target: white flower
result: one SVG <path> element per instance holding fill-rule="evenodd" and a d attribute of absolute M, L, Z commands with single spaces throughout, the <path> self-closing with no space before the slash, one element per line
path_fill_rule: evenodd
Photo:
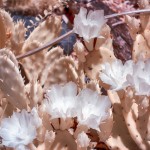
<path fill-rule="evenodd" d="M 106 22 L 105 18 L 104 17 L 104 12 L 103 10 L 99 10 L 93 11 L 91 9 L 87 15 L 87 9 L 86 9 L 82 7 L 81 6 L 80 11 L 78 15 L 75 15 L 74 24 L 74 29 L 73 29 L 75 33 L 79 34 L 79 36 L 84 38 L 87 42 L 88 41 L 93 38 L 98 37 L 100 37 L 100 32 L 102 27 Z"/>
<path fill-rule="evenodd" d="M 64 118 L 64 119 L 68 118 L 75 117 L 76 113 L 74 112 L 76 111 L 75 108 L 76 102 L 77 88 L 76 84 L 72 82 L 70 82 L 63 86 L 59 85 L 56 85 L 52 86 L 51 90 L 47 90 L 46 94 L 46 98 L 44 102 L 45 111 L 49 114 L 51 115 L 51 119 L 60 118 Z"/>
<path fill-rule="evenodd" d="M 2 138 L 2 144 L 8 147 L 11 147 L 16 149 L 17 150 L 23 149 L 27 149 L 26 146 L 27 145 L 33 141 L 36 137 L 36 130 L 41 124 L 41 120 L 39 117 L 37 112 L 35 108 L 30 112 L 32 113 L 28 113 L 26 110 L 22 110 L 21 113 L 14 112 L 12 116 L 10 118 L 6 118 L 2 120 L 0 128 L 0 135 Z"/>
<path fill-rule="evenodd" d="M 109 115 L 109 110 L 111 106 L 111 103 L 108 97 L 106 96 L 99 96 L 99 94 L 98 93 L 93 91 L 89 89 L 85 89 L 81 91 L 77 98 L 78 104 L 77 119 L 80 125 L 85 125 L 89 128 L 95 129 L 99 131 L 99 125 L 108 118 L 110 114 Z"/>
<path fill-rule="evenodd" d="M 127 76 L 127 80 L 130 84 L 133 88 L 134 86 L 135 92 L 136 90 L 136 95 L 145 95 L 150 96 L 150 68 L 149 70 L 150 64 L 150 59 L 145 62 L 141 60 L 140 60 L 134 65 L 133 70 L 133 75 L 129 75 Z"/>
<path fill-rule="evenodd" d="M 124 88 L 129 84 L 126 79 L 127 75 L 133 74 L 133 61 L 130 60 L 128 61 L 123 65 L 124 64 L 120 61 L 122 60 L 117 60 L 112 63 L 113 64 L 106 63 L 102 65 L 102 69 L 100 75 L 100 79 L 105 83 L 111 86 L 111 89 L 116 90 L 116 91 Z"/>
<path fill-rule="evenodd" d="M 90 142 L 90 140 L 85 132 L 82 131 L 82 132 L 78 134 L 77 139 L 77 144 L 80 146 L 78 147 L 87 148 L 89 146 Z"/>

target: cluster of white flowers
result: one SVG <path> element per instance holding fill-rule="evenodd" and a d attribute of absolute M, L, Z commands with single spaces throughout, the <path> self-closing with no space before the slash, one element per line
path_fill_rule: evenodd
<path fill-rule="evenodd" d="M 104 17 L 104 11 L 102 10 L 98 10 L 94 11 L 90 10 L 87 14 L 87 9 L 86 9 L 82 7 L 81 6 L 80 11 L 78 15 L 75 15 L 74 24 L 74 29 L 73 29 L 75 33 L 79 34 L 79 36 L 84 38 L 84 40 L 89 41 L 89 40 L 94 38 L 97 37 L 97 38 L 101 37 L 100 34 L 101 29 L 104 24 L 106 23 L 106 19 Z"/>
<path fill-rule="evenodd" d="M 74 82 L 69 82 L 63 86 L 59 85 L 55 85 L 51 87 L 51 89 L 46 91 L 45 98 L 43 103 L 43 107 L 46 113 L 50 114 L 50 120 L 57 119 L 63 119 L 64 121 L 71 118 L 73 119 L 77 118 L 78 126 L 82 125 L 89 129 L 91 128 L 100 131 L 99 127 L 102 122 L 107 120 L 110 116 L 111 102 L 107 96 L 101 96 L 96 92 L 89 89 L 84 89 L 78 94 L 77 86 Z M 4 118 L 1 123 L 0 130 L 0 136 L 2 139 L 2 144 L 8 147 L 13 148 L 17 150 L 28 150 L 29 144 L 31 144 L 37 135 L 37 130 L 42 124 L 42 122 L 38 115 L 37 111 L 34 107 L 29 114 L 26 110 L 22 110 L 19 114 L 19 112 L 14 112 L 10 118 Z M 79 134 L 77 138 L 77 143 L 81 143 L 81 146 L 88 146 L 90 140 L 86 134 L 86 133 Z"/>
<path fill-rule="evenodd" d="M 111 102 L 107 96 L 99 96 L 99 94 L 89 89 L 83 89 L 77 96 L 77 86 L 74 82 L 70 82 L 65 85 L 66 86 L 55 85 L 49 90 L 46 93 L 46 98 L 44 104 L 45 110 L 51 117 L 51 119 L 58 118 L 62 118 L 66 119 L 72 117 L 77 117 L 78 122 L 80 125 L 84 125 L 88 127 L 89 128 L 95 129 L 99 131 L 99 126 L 102 121 L 106 120 L 109 116 L 109 110 L 111 106 Z"/>
<path fill-rule="evenodd" d="M 102 69 L 100 73 L 100 79 L 105 83 L 106 83 L 111 86 L 111 89 L 116 91 L 122 89 L 127 88 L 125 87 L 130 86 L 134 88 L 136 92 L 135 94 L 138 95 L 145 95 L 149 96 L 150 94 L 150 68 L 149 70 L 150 63 L 150 59 L 146 61 L 139 60 L 137 63 L 135 63 L 131 60 L 127 61 L 123 66 L 123 63 L 119 60 L 114 61 L 112 64 L 107 63 L 103 65 L 102 64 Z"/>
<path fill-rule="evenodd" d="M 32 142 L 36 137 L 37 133 L 36 134 L 36 129 L 40 127 L 42 123 L 41 119 L 39 117 L 36 109 L 34 107 L 31 112 L 32 113 L 28 113 L 26 110 L 22 110 L 21 113 L 16 113 L 18 112 L 13 113 L 13 114 L 10 118 L 6 118 L 2 120 L 0 128 L 0 137 L 2 137 L 2 144 L 8 147 L 11 147 L 16 149 L 17 150 L 25 150 L 29 148 L 25 147 Z"/>

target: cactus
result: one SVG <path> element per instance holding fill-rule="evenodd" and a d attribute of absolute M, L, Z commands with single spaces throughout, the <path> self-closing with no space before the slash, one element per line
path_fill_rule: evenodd
<path fill-rule="evenodd" d="M 8 13 L 4 10 L 0 9 L 0 12 L 2 19 L 1 23 L 3 23 L 4 28 L 2 27 L 0 28 L 4 30 L 0 32 L 2 33 L 0 34 L 4 33 L 3 40 L 5 40 L 5 42 L 3 42 L 3 46 L 1 48 L 5 47 L 9 48 L 14 52 L 15 52 L 16 55 L 21 53 L 21 50 L 24 43 L 25 38 L 25 34 L 26 30 L 24 26 L 24 24 L 21 20 L 16 23 L 14 23 L 9 13 Z"/>
<path fill-rule="evenodd" d="M 17 62 L 15 55 L 12 53 L 13 52 L 8 49 L 4 48 L 2 49 L 0 49 L 0 56 L 6 56 L 13 62 L 16 67 L 18 67 L 18 60 Z"/>
<path fill-rule="evenodd" d="M 102 64 L 108 61 L 111 62 L 116 59 L 114 55 L 113 51 L 110 50 L 104 47 L 102 47 L 98 50 L 96 50 L 89 53 L 86 57 L 86 62 L 84 64 L 84 69 L 87 75 L 90 79 L 98 79 L 99 72 L 101 67 L 101 63 Z"/>
<path fill-rule="evenodd" d="M 42 45 L 47 43 L 48 41 L 53 39 L 59 35 L 61 30 L 61 18 L 56 16 L 50 16 L 48 19 L 43 22 L 36 28 L 34 30 L 30 35 L 23 45 L 21 52 L 24 53 L 35 48 L 37 48 Z M 34 70 L 36 70 L 36 74 L 39 75 L 39 74 L 43 68 L 44 63 L 43 62 L 45 55 L 45 53 L 49 50 L 47 49 L 43 50 L 45 51 L 39 52 L 39 53 L 28 58 L 25 58 L 22 62 L 29 79 L 31 79 L 34 74 Z M 32 63 L 33 62 L 35 63 Z M 33 65 L 30 65 L 31 64 Z"/>
<path fill-rule="evenodd" d="M 44 88 L 46 89 L 54 84 L 59 83 L 59 84 L 62 83 L 60 84 L 64 83 L 63 84 L 70 81 L 78 82 L 78 78 L 76 65 L 73 60 L 73 58 L 72 60 L 69 56 L 67 57 L 61 57 L 60 59 L 56 60 L 55 61 L 49 69 L 45 68 L 46 70 L 43 71 L 44 78 L 47 77 L 44 84 Z M 47 75 L 45 76 L 44 74 L 46 73 Z M 42 77 L 41 78 L 42 80 Z"/>
<path fill-rule="evenodd" d="M 63 55 L 63 49 L 59 48 L 61 47 L 55 47 L 57 48 L 52 48 L 50 51 L 45 54 L 45 57 L 43 62 L 44 62 L 43 70 L 40 76 L 40 84 L 43 85 L 46 83 L 47 77 L 49 73 L 50 68 L 52 67 L 56 60 L 60 59 Z"/>
<path fill-rule="evenodd" d="M 1 21 L 0 20 L 1 24 L 0 30 L 2 31 L 0 31 L 2 39 L 1 39 L 2 41 L 0 42 L 1 44 L 0 48 L 4 48 L 6 45 L 10 45 L 10 42 L 9 41 L 12 35 L 12 33 L 14 29 L 14 24 L 12 19 L 9 13 L 2 9 L 0 9 L 0 17 Z"/>
<path fill-rule="evenodd" d="M 22 53 L 22 48 L 25 41 L 25 37 L 26 31 L 27 30 L 24 25 L 24 22 L 20 20 L 19 22 L 18 20 L 18 22 L 14 24 L 14 27 L 12 31 L 12 35 L 10 41 L 10 45 L 11 49 L 15 52 L 15 55 L 18 55 Z"/>
<path fill-rule="evenodd" d="M 25 94 L 25 90 L 23 78 L 21 76 L 19 70 L 16 66 L 8 57 L 4 55 L 5 56 L 0 56 L 0 87 L 3 92 L 8 100 L 13 106 L 18 108 L 20 109 L 27 108 L 28 99 L 27 98 Z M 17 92 L 20 91 L 19 93 Z"/>
<path fill-rule="evenodd" d="M 136 145 L 134 141 L 131 137 L 127 127 L 128 127 L 128 124 L 125 123 L 125 121 L 122 110 L 122 106 L 120 100 L 120 99 L 117 93 L 113 91 L 108 91 L 108 96 L 109 96 L 113 106 L 113 112 L 114 122 L 111 136 L 106 141 L 106 142 L 110 149 L 114 150 L 119 149 L 119 150 L 123 149 L 128 150 L 137 149 L 137 150 L 139 149 L 137 145 Z"/>
<path fill-rule="evenodd" d="M 9 14 L 5 11 L 4 10 L 0 10 L 1 12 L 2 22 L 1 20 L 2 28 L 1 26 L 2 31 L 1 34 L 5 34 L 4 35 L 1 42 L 1 48 L 3 48 L 5 46 L 10 49 L 17 55 L 17 54 L 21 54 L 38 47 L 57 37 L 60 33 L 61 29 L 61 17 L 55 16 L 53 16 L 53 15 L 49 17 L 44 21 L 39 24 L 30 35 L 26 41 L 25 38 L 25 34 L 27 29 L 24 27 L 24 23 L 22 21 L 18 21 L 15 25 L 12 20 L 12 19 Z M 34 74 L 34 69 L 38 70 L 37 71 L 36 75 L 37 73 L 39 75 L 41 69 L 43 69 L 43 60 L 45 56 L 44 54 L 48 51 L 47 50 L 46 48 L 45 52 L 41 52 L 29 58 L 24 59 L 22 62 L 25 70 L 29 79 L 31 79 Z M 32 65 L 29 65 L 34 61 L 35 63 L 37 57 L 39 58 L 37 62 Z M 11 34 L 8 36 L 7 38 L 7 34 Z M 40 34 L 41 36 L 38 35 Z M 41 35 L 40 33 L 41 31 Z"/>
<path fill-rule="evenodd" d="M 57 46 L 48 48 L 38 53 L 26 58 L 21 61 L 23 68 L 27 74 L 29 83 L 24 84 L 24 80 L 20 72 L 18 62 L 15 55 L 23 54 L 39 47 L 58 37 L 61 31 L 61 17 L 57 16 L 53 14 L 39 22 L 39 24 L 26 40 L 25 37 L 26 29 L 23 22 L 19 21 L 15 24 L 9 14 L 3 10 L 0 10 L 0 32 L 2 36 L 0 38 L 0 122 L 0 131 L 3 119 L 7 122 L 10 118 L 4 119 L 10 116 L 15 112 L 19 114 L 22 110 L 28 114 L 27 111 L 36 118 L 36 115 L 32 112 L 35 110 L 42 120 L 42 124 L 34 134 L 36 138 L 28 145 L 24 145 L 29 149 L 33 150 L 66 149 L 75 149 L 80 150 L 93 149 L 97 149 L 100 142 L 106 143 L 110 149 L 114 150 L 118 149 L 129 150 L 139 149 L 144 150 L 150 149 L 150 124 L 149 95 L 137 95 L 135 88 L 128 84 L 123 89 L 116 91 L 110 90 L 111 85 L 106 85 L 112 82 L 108 78 L 109 74 L 115 84 L 120 84 L 115 79 L 115 75 L 119 74 L 119 70 L 121 65 L 116 67 L 117 71 L 112 67 L 113 61 L 117 60 L 114 54 L 110 29 L 108 25 L 103 26 L 100 32 L 101 38 L 97 37 L 89 42 L 79 38 L 75 44 L 73 53 L 69 56 L 63 55 L 63 49 Z M 139 19 L 130 16 L 126 16 L 125 20 L 129 27 L 129 30 L 134 41 L 132 56 L 132 64 L 138 60 L 145 61 L 150 57 L 150 31 L 150 19 L 149 14 L 141 14 Z M 36 12 L 41 12 L 46 6 L 49 1 L 37 1 L 34 7 L 35 0 L 16 1 L 6 1 L 5 7 L 13 11 L 21 11 L 26 12 L 32 8 Z M 103 66 L 106 62 L 111 64 L 109 68 L 107 64 L 108 73 L 105 79 L 110 82 L 105 82 L 98 76 L 103 69 Z M 149 8 L 149 0 L 139 0 L 140 8 Z M 93 101 L 99 97 L 108 97 L 103 102 L 102 106 L 97 107 L 99 101 Z M 109 110 L 102 111 L 102 115 L 97 119 L 97 111 L 101 110 L 107 105 Z M 60 117 L 65 112 L 68 116 L 69 112 L 73 117 Z M 132 72 L 124 79 L 131 81 Z M 86 122 L 86 117 L 92 112 L 90 119 Z M 131 65 L 127 65 L 126 71 L 130 70 Z M 62 105 L 60 100 L 64 99 L 64 104 Z M 51 1 L 52 6 L 57 1 Z M 48 104 L 55 107 L 49 108 Z M 37 123 L 34 119 L 33 126 Z M 64 89 L 60 86 L 66 85 Z M 111 75 L 111 69 L 114 71 Z M 52 112 L 48 111 L 52 108 Z M 81 119 L 85 114 L 85 118 Z M 98 124 L 98 120 L 102 122 Z M 61 115 L 61 108 L 63 112 Z M 67 112 L 65 109 L 68 107 Z M 111 105 L 109 101 L 111 99 Z M 73 110 L 71 108 L 73 104 Z M 2 149 L 1 144 L 0 149 Z"/>
<path fill-rule="evenodd" d="M 98 38 L 97 37 L 95 46 L 92 51 L 85 55 L 85 60 L 86 60 L 83 64 L 83 69 L 88 77 L 93 80 L 98 79 L 98 75 L 101 67 L 101 64 L 106 62 L 108 61 L 110 62 L 116 59 L 114 55 L 113 50 L 112 41 L 110 33 L 110 29 L 107 25 L 103 27 L 101 31 L 101 36 L 104 38 Z"/>
<path fill-rule="evenodd" d="M 149 14 L 141 14 L 139 20 L 138 20 L 134 17 L 132 17 L 126 16 L 126 18 L 125 20 L 129 27 L 129 30 L 132 37 L 134 41 L 132 53 L 132 58 L 135 62 L 136 61 L 140 58 L 141 59 L 147 60 L 150 56 L 150 38 L 150 26 L 149 21 L 150 19 Z M 147 0 L 139 0 L 139 4 L 140 8 L 150 8 L 150 2 Z"/>
<path fill-rule="evenodd" d="M 28 98 L 30 102 L 29 107 L 32 108 L 36 106 L 40 103 L 41 103 L 43 96 L 43 91 L 42 87 L 38 82 L 36 78 L 34 78 L 30 81 L 31 82 L 27 84 L 25 88 L 26 88 L 26 92 L 28 96 Z"/>
<path fill-rule="evenodd" d="M 122 123 L 125 124 L 120 126 L 121 129 L 124 125 L 127 129 L 126 134 L 128 131 L 128 136 L 129 136 L 133 139 L 131 140 L 130 141 L 130 143 L 126 142 L 125 147 L 129 148 L 127 149 L 132 149 L 134 145 L 135 148 L 135 142 L 139 147 L 139 149 L 146 150 L 150 148 L 149 137 L 149 110 L 145 111 L 144 110 L 144 108 L 138 108 L 143 104 L 139 103 L 138 105 L 136 101 L 142 96 L 136 96 L 135 97 L 134 92 L 130 87 L 126 92 L 122 91 L 124 93 L 119 92 L 117 93 L 112 91 L 108 91 L 108 94 L 110 98 L 113 103 L 117 103 L 118 107 L 114 107 L 114 115 L 116 115 L 120 115 L 116 113 L 117 109 L 119 109 L 120 106 L 120 111 L 122 111 L 122 118 L 124 118 L 122 122 Z M 123 130 L 116 128 L 116 131 L 114 132 L 118 132 L 122 131 L 122 133 L 119 133 L 120 137 L 122 138 L 124 138 L 120 136 L 125 134 Z M 108 141 L 109 144 L 112 148 L 113 142 L 112 143 L 113 138 L 115 138 L 112 136 Z M 117 116 L 117 120 L 118 119 L 120 118 Z M 121 140 L 125 140 L 125 137 L 124 139 Z M 144 113 L 142 112 L 144 111 Z M 128 138 L 127 140 L 129 140 Z M 112 137 L 112 140 L 111 139 Z M 132 144 L 131 142 L 132 141 Z"/>
<path fill-rule="evenodd" d="M 30 35 L 28 38 L 25 42 L 22 49 L 22 53 L 34 49 L 38 47 L 38 43 L 43 44 L 44 44 L 51 40 L 55 38 L 60 34 L 61 28 L 61 17 L 60 17 L 53 15 L 49 17 L 44 21 L 39 24 Z M 36 44 L 33 43 L 37 43 L 37 47 Z M 40 37 L 39 35 L 40 33 Z"/>
<path fill-rule="evenodd" d="M 135 17 L 131 17 L 127 15 L 125 17 L 125 21 L 127 24 L 128 25 L 130 34 L 133 40 L 136 40 L 136 36 L 138 33 L 139 31 L 140 33 L 140 20 L 136 19 Z"/>

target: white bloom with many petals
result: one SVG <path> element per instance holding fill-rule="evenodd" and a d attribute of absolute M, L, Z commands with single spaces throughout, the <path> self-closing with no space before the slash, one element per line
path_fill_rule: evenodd
<path fill-rule="evenodd" d="M 117 60 L 112 63 L 113 64 L 106 63 L 102 65 L 102 69 L 100 73 L 100 79 L 105 83 L 109 85 L 110 85 L 112 90 L 117 90 L 115 91 L 122 89 L 123 89 L 127 86 L 128 86 L 129 82 L 128 84 L 126 77 L 131 74 L 132 76 L 133 72 L 133 61 L 130 60 L 128 61 L 123 65 L 124 64 L 120 61 L 122 60 Z"/>
<path fill-rule="evenodd" d="M 26 146 L 32 142 L 36 137 L 36 130 L 41 124 L 42 123 L 40 118 L 39 118 L 36 108 L 32 109 L 31 113 L 29 113 L 25 110 L 22 110 L 21 113 L 16 113 L 18 112 L 13 113 L 13 114 L 10 118 L 6 118 L 2 120 L 0 128 L 0 135 L 2 138 L 2 144 L 8 147 L 11 147 L 17 149 L 15 150 L 26 149 L 28 148 Z"/>
<path fill-rule="evenodd" d="M 150 68 L 149 70 L 150 64 L 150 59 L 145 62 L 141 60 L 140 60 L 135 64 L 134 65 L 133 69 L 133 73 L 132 75 L 128 75 L 127 78 L 127 80 L 130 84 L 135 90 L 136 91 L 136 95 L 145 95 L 150 96 Z"/>
<path fill-rule="evenodd" d="M 78 134 L 77 139 L 77 144 L 80 146 L 78 147 L 87 148 L 89 146 L 90 142 L 90 140 L 85 132 L 82 131 L 82 132 Z"/>
<path fill-rule="evenodd" d="M 102 28 L 102 26 L 106 23 L 106 19 L 104 17 L 104 11 L 102 10 L 98 10 L 94 11 L 90 10 L 88 14 L 86 9 L 82 7 L 81 6 L 80 11 L 78 15 L 75 15 L 74 23 L 74 27 L 73 29 L 75 33 L 79 34 L 80 37 L 82 37 L 87 41 L 88 41 L 93 38 L 100 37 L 100 32 Z"/>
<path fill-rule="evenodd" d="M 83 89 L 78 96 L 77 100 L 78 102 L 78 106 L 77 119 L 80 125 L 84 125 L 88 127 L 89 128 L 95 129 L 99 131 L 99 125 L 104 121 L 108 119 L 110 115 L 109 110 L 111 106 L 111 103 L 108 97 L 109 96 L 101 96 L 96 92 L 93 91 L 89 89 Z"/>
<path fill-rule="evenodd" d="M 55 85 L 49 90 L 47 90 L 46 94 L 46 98 L 44 102 L 45 111 L 49 114 L 51 115 L 51 119 L 60 118 L 66 119 L 67 118 L 75 117 L 76 113 L 75 112 L 76 99 L 77 91 L 77 87 L 75 83 L 71 82 L 69 82 L 63 86 L 59 85 Z"/>

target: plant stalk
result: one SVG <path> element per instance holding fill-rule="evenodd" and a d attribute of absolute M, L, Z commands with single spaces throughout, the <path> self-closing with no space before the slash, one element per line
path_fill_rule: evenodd
<path fill-rule="evenodd" d="M 32 55 L 43 50 L 56 44 L 62 40 L 66 38 L 75 32 L 72 31 L 74 30 L 70 30 L 70 31 L 59 37 L 55 39 L 40 47 L 27 52 L 24 54 L 23 54 L 16 56 L 17 60 L 19 60 Z M 125 15 L 134 15 L 144 13 L 150 13 L 150 9 L 144 9 L 140 10 L 137 10 L 124 12 L 112 14 L 111 15 L 107 15 L 106 14 L 105 19 L 109 19 L 115 17 L 117 17 Z"/>

